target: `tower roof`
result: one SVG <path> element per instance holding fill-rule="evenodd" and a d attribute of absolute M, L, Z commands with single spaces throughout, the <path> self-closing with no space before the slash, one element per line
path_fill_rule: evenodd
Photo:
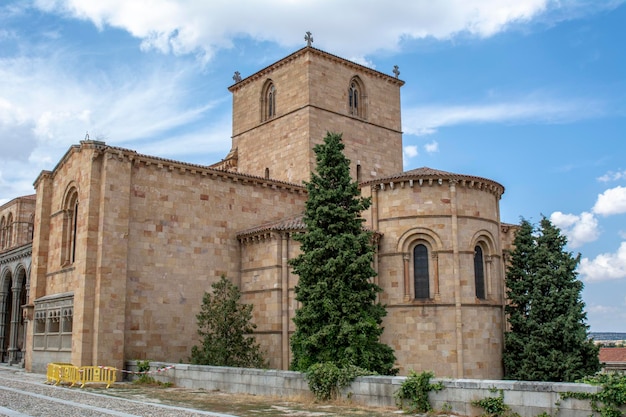
<path fill-rule="evenodd" d="M 448 172 L 427 167 L 421 167 L 415 169 L 367 181 L 360 184 L 362 186 L 375 186 L 381 184 L 396 183 L 406 181 L 421 181 L 434 182 L 445 181 L 449 182 L 454 181 L 466 185 L 495 192 L 499 195 L 503 194 L 505 190 L 504 186 L 497 182 L 486 178 L 475 176 Z"/>
<path fill-rule="evenodd" d="M 259 78 L 265 77 L 275 69 L 288 63 L 293 60 L 302 56 L 307 53 L 312 53 L 325 58 L 349 67 L 352 67 L 361 71 L 377 77 L 384 78 L 400 86 L 404 85 L 405 82 L 396 77 L 389 75 L 365 66 L 329 53 L 311 46 L 306 46 L 247 77 L 242 79 L 229 87 L 228 90 L 232 92 L 245 85 Z"/>

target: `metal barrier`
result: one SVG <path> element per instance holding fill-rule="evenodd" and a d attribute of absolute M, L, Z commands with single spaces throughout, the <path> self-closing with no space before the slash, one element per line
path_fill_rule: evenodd
<path fill-rule="evenodd" d="M 61 383 L 70 383 L 72 387 L 75 384 L 78 377 L 78 368 L 73 365 L 69 363 L 49 363 L 47 369 L 47 382 L 54 382 L 54 385 L 58 385 Z"/>
<path fill-rule="evenodd" d="M 117 380 L 116 369 L 108 367 L 92 366 L 77 367 L 68 363 L 49 363 L 47 369 L 47 382 L 54 382 L 54 385 L 58 385 L 61 383 L 69 383 L 71 387 L 78 383 L 83 387 L 88 383 L 107 383 L 106 388 L 109 388 L 111 384 Z"/>
<path fill-rule="evenodd" d="M 94 382 L 95 383 L 107 383 L 106 388 L 109 388 L 111 384 L 116 381 L 116 369 L 114 368 L 93 366 L 84 366 L 79 368 L 79 377 L 77 381 L 79 383 L 81 383 L 81 388 L 85 386 L 86 383 Z"/>

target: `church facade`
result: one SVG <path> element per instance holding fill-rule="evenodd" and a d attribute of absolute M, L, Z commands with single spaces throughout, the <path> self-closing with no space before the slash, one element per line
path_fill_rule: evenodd
<path fill-rule="evenodd" d="M 512 229 L 500 221 L 499 202 L 505 188 L 493 180 L 423 168 L 403 172 L 400 91 L 403 80 L 356 64 L 308 45 L 245 79 L 238 77 L 229 89 L 233 96 L 232 149 L 224 159 L 208 167 L 160 158 L 90 140 L 72 146 L 52 171 L 43 171 L 35 181 L 36 195 L 28 303 L 24 305 L 26 368 L 41 372 L 50 361 L 123 367 L 126 360 L 188 361 L 192 346 L 198 343 L 196 319 L 204 293 L 223 274 L 240 287 L 243 302 L 252 304 L 257 337 L 272 368 L 288 370 L 290 359 L 289 341 L 296 307 L 293 288 L 298 282 L 288 263 L 300 250 L 292 235 L 304 230 L 302 216 L 307 195 L 302 183 L 316 167 L 313 146 L 322 142 L 327 131 L 342 133 L 346 156 L 351 160 L 351 175 L 359 182 L 362 195 L 372 197 L 372 205 L 363 215 L 367 227 L 377 233 L 376 282 L 383 290 L 379 297 L 387 309 L 382 340 L 394 349 L 401 372 L 432 370 L 439 376 L 496 379 L 502 377 L 501 355 L 505 322 L 504 251 L 511 246 Z"/>

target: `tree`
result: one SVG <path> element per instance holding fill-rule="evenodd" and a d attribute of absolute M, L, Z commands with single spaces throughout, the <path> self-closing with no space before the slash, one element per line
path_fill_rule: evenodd
<path fill-rule="evenodd" d="M 196 315 L 198 326 L 198 333 L 202 338 L 202 346 L 192 346 L 191 362 L 195 364 L 238 367 L 255 367 L 262 368 L 266 366 L 261 350 L 254 337 L 249 336 L 257 326 L 251 322 L 253 305 L 239 303 L 241 293 L 237 286 L 231 283 L 225 276 L 221 276 L 220 280 L 212 284 L 213 294 L 205 291 L 200 312 Z"/>
<path fill-rule="evenodd" d="M 309 192 L 303 220 L 307 231 L 293 238 L 301 243 L 301 254 L 291 261 L 294 273 L 298 274 L 299 282 L 295 289 L 295 297 L 301 304 L 294 317 L 296 329 L 291 338 L 293 356 L 291 368 L 298 371 L 307 371 L 312 364 L 332 362 L 340 368 L 346 368 L 352 365 L 381 374 L 393 374 L 398 371 L 392 367 L 396 358 L 392 349 L 379 341 L 383 330 L 381 324 L 387 310 L 376 300 L 377 294 L 381 289 L 371 281 L 376 274 L 372 266 L 374 255 L 373 237 L 371 232 L 364 229 L 360 213 L 371 205 L 370 199 L 361 198 L 357 183 L 351 180 L 348 160 L 342 152 L 344 148 L 340 134 L 328 133 L 323 143 L 314 147 L 317 162 L 316 173 L 311 173 L 311 182 L 304 182 Z"/>
<path fill-rule="evenodd" d="M 583 285 L 576 270 L 580 260 L 580 254 L 575 257 L 564 249 L 568 239 L 544 216 L 538 229 L 523 219 L 515 237 L 514 245 L 506 275 L 507 295 L 509 303 L 505 308 L 511 330 L 505 333 L 505 347 L 503 359 L 506 379 L 548 381 L 573 381 L 600 371 L 598 348 L 589 337 L 584 306 L 581 296 Z"/>

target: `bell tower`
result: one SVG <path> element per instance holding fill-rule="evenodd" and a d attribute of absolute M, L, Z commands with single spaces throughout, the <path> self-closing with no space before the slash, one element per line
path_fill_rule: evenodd
<path fill-rule="evenodd" d="M 399 73 L 395 67 L 395 76 L 390 76 L 312 47 L 312 38 L 307 31 L 307 46 L 244 79 L 235 73 L 235 83 L 228 89 L 233 95 L 232 153 L 236 152 L 237 172 L 295 183 L 308 180 L 315 167 L 314 145 L 321 143 L 327 132 L 342 133 L 346 156 L 350 159 L 353 178 L 363 181 L 402 172 L 402 147 L 400 87 L 405 83 L 398 78 Z"/>

